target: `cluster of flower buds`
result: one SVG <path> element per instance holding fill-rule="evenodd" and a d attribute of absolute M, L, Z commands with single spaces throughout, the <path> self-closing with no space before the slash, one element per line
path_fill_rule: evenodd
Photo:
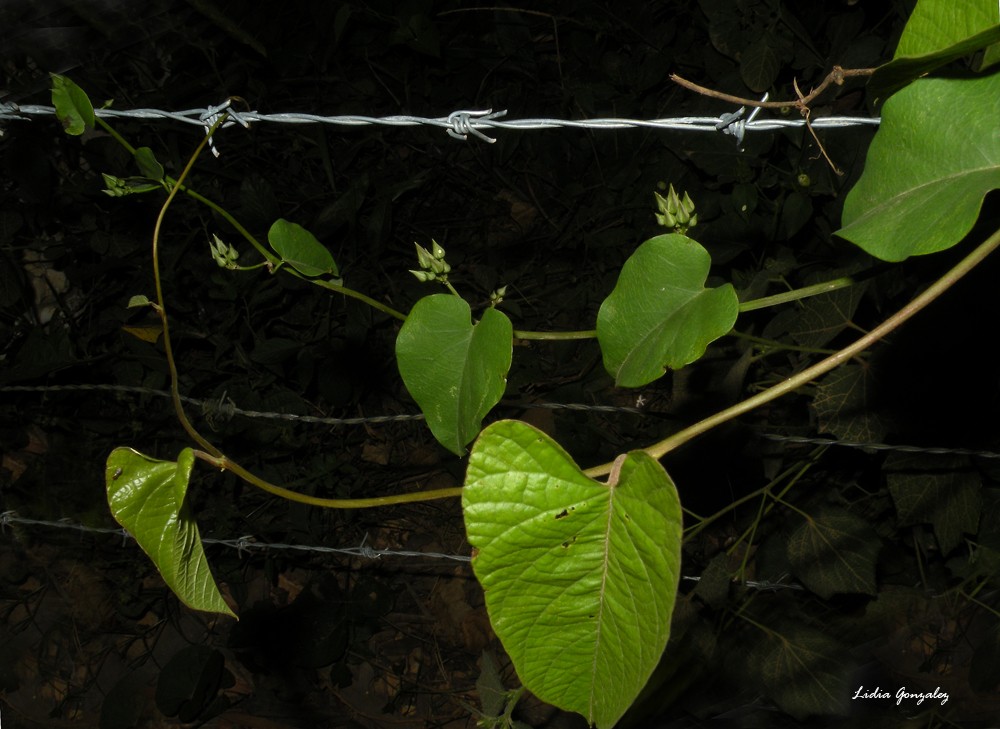
<path fill-rule="evenodd" d="M 214 261 L 221 267 L 229 269 L 235 269 L 240 268 L 236 262 L 240 254 L 237 249 L 221 240 L 217 235 L 213 234 L 213 239 L 210 243 L 211 254 Z"/>
<path fill-rule="evenodd" d="M 490 306 L 495 307 L 501 304 L 506 294 L 507 286 L 505 285 L 491 292 L 490 297 Z"/>
<path fill-rule="evenodd" d="M 683 197 L 679 197 L 671 184 L 666 198 L 654 191 L 658 210 L 655 218 L 659 224 L 681 234 L 685 234 L 688 229 L 697 226 L 697 216 L 694 211 L 696 207 L 686 191 Z"/>
<path fill-rule="evenodd" d="M 450 265 L 445 261 L 445 251 L 437 242 L 432 239 L 432 247 L 430 251 L 415 242 L 418 261 L 421 270 L 412 270 L 410 271 L 420 282 L 438 281 L 442 283 L 447 283 L 447 275 L 451 269 Z"/>

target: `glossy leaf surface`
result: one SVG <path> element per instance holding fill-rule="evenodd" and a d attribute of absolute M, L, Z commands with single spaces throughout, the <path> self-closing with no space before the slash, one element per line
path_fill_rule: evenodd
<path fill-rule="evenodd" d="M 338 270 L 332 255 L 316 238 L 313 234 L 298 224 L 282 219 L 277 219 L 268 231 L 268 241 L 284 262 L 306 276 L 315 277 L 327 274 L 337 276 Z"/>
<path fill-rule="evenodd" d="M 711 264 L 709 253 L 695 241 L 680 234 L 667 234 L 647 240 L 626 260 L 615 288 L 600 307 L 597 322 L 597 334 L 607 371 L 614 377 L 618 386 L 640 387 L 662 376 L 666 368 L 677 369 L 700 358 L 709 343 L 730 331 L 737 317 L 739 302 L 731 283 L 712 289 L 706 288 L 705 283 Z"/>
<path fill-rule="evenodd" d="M 869 91 L 875 99 L 881 101 L 916 78 L 931 72 L 945 64 L 1000 42 L 1000 5 L 993 0 L 964 0 L 960 5 L 951 0 L 919 0 L 913 10 L 901 36 L 892 61 L 878 68 L 869 83 Z M 990 64 L 989 59 L 984 59 L 984 68 Z"/>
<path fill-rule="evenodd" d="M 177 462 L 163 461 L 151 458 L 131 449 L 120 447 L 111 452 L 106 465 L 106 486 L 109 505 L 115 518 L 133 537 L 154 563 L 168 586 L 188 606 L 195 609 L 235 616 L 221 596 L 207 563 L 196 523 L 185 506 L 185 498 L 194 460 L 193 452 L 189 447 L 181 452 Z"/>
<path fill-rule="evenodd" d="M 491 622 L 525 686 L 544 701 L 581 714 L 600 727 L 612 727 L 640 692 L 658 662 L 667 641 L 680 572 L 682 517 L 676 487 L 658 462 L 639 450 L 621 459 L 618 480 L 612 486 L 587 477 L 558 444 L 541 431 L 519 421 L 500 421 L 485 429 L 472 450 L 463 497 L 463 509 L 469 542 L 476 550 L 472 566 L 484 589 Z"/>
<path fill-rule="evenodd" d="M 506 387 L 506 377 L 512 360 L 513 330 L 509 319 L 501 312 L 492 308 L 487 309 L 478 323 L 473 325 L 470 306 L 460 296 L 437 294 L 422 298 L 411 310 L 397 337 L 396 346 L 397 365 L 405 385 L 425 416 L 432 433 L 441 444 L 457 455 L 465 454 L 465 447 L 479 432 L 483 418 L 502 397 Z"/>
<path fill-rule="evenodd" d="M 996 125 L 1000 114 L 1000 73 L 968 78 L 927 78 L 916 81 L 892 96 L 883 107 L 881 127 L 869 150 L 864 173 L 844 202 L 843 225 L 837 234 L 884 261 L 900 261 L 912 256 L 937 252 L 954 246 L 970 231 L 977 218 L 986 192 L 1000 187 L 1000 134 Z"/>

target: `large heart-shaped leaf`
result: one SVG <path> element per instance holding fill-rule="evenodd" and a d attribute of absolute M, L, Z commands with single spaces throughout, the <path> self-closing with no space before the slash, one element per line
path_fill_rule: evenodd
<path fill-rule="evenodd" d="M 180 453 L 177 462 L 155 460 L 132 449 L 120 447 L 111 452 L 106 465 L 106 485 L 109 504 L 114 517 L 134 538 L 155 564 L 166 583 L 182 602 L 195 609 L 235 616 L 222 597 L 208 567 L 197 526 L 185 506 L 185 497 L 194 460 L 193 451 L 188 447 Z"/>
<path fill-rule="evenodd" d="M 971 78 L 929 78 L 917 80 L 888 99 L 883 108 L 881 127 L 870 146 L 864 173 L 844 201 L 843 225 L 837 234 L 884 261 L 901 261 L 910 256 L 937 252 L 955 245 L 968 233 L 977 219 L 985 193 L 1000 187 L 1000 72 Z"/>
<path fill-rule="evenodd" d="M 960 11 L 954 0 L 920 0 L 914 9 L 899 40 L 893 60 L 877 69 L 869 83 L 869 90 L 874 99 L 883 100 L 911 81 L 948 63 L 1000 42 L 1000 7 L 995 0 L 962 0 Z M 989 59 L 985 59 L 983 66 L 989 65 Z"/>
<path fill-rule="evenodd" d="M 601 305 L 597 321 L 597 334 L 607 371 L 614 376 L 618 386 L 640 387 L 662 376 L 666 367 L 677 369 L 700 358 L 709 343 L 730 331 L 737 317 L 739 302 L 731 283 L 711 290 L 704 286 L 711 263 L 710 255 L 701 245 L 684 235 L 668 234 L 647 240 L 625 262 L 614 290 Z"/>
<path fill-rule="evenodd" d="M 314 277 L 326 274 L 338 275 L 338 269 L 330 252 L 317 240 L 313 234 L 298 224 L 279 218 L 272 225 L 268 233 L 268 240 L 273 249 L 281 256 L 282 260 L 305 276 Z"/>
<path fill-rule="evenodd" d="M 540 698 L 559 707 L 580 713 L 600 727 L 612 727 L 634 700 L 659 661 L 667 641 L 679 577 L 683 518 L 675 485 L 657 461 L 639 450 L 617 460 L 617 473 L 605 484 L 586 477 L 560 445 L 539 430 L 518 421 L 500 421 L 485 429 L 472 450 L 462 499 L 468 541 L 476 549 L 472 565 L 484 591 L 491 622 L 525 686 Z"/>
<path fill-rule="evenodd" d="M 470 306 L 459 296 L 438 294 L 421 298 L 409 313 L 397 337 L 396 352 L 398 367 L 405 385 L 425 416 L 432 433 L 441 444 L 458 455 L 464 454 L 466 445 L 479 433 L 482 420 L 503 395 L 512 358 L 513 329 L 509 319 L 501 312 L 492 308 L 487 309 L 478 323 L 473 326 Z"/>

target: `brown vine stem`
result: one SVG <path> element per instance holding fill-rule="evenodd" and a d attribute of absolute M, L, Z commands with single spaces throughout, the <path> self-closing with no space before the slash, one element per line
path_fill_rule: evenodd
<path fill-rule="evenodd" d="M 827 89 L 831 84 L 842 85 L 846 78 L 870 76 L 875 72 L 876 68 L 854 69 L 846 69 L 835 65 L 825 79 L 807 95 L 800 95 L 796 100 L 782 101 L 763 101 L 745 98 L 725 93 L 704 87 L 687 80 L 675 74 L 671 74 L 669 78 L 681 86 L 702 95 L 736 104 L 752 107 L 779 109 L 793 107 L 803 112 L 808 109 L 808 105 Z"/>
<path fill-rule="evenodd" d="M 858 69 L 845 69 L 835 65 L 825 79 L 808 94 L 803 95 L 794 79 L 793 84 L 798 99 L 791 101 L 760 101 L 739 97 L 703 87 L 674 74 L 670 75 L 671 80 L 683 87 L 703 95 L 743 106 L 778 109 L 793 107 L 798 109 L 805 120 L 806 127 L 818 147 L 820 153 L 834 172 L 839 176 L 844 175 L 830 157 L 811 124 L 811 110 L 809 105 L 832 84 L 842 85 L 845 79 L 852 77 L 871 76 L 876 69 L 872 68 Z"/>
<path fill-rule="evenodd" d="M 885 337 L 945 292 L 1000 245 L 1000 229 L 998 229 L 950 270 L 915 298 L 906 306 L 873 330 L 850 345 L 812 366 L 776 385 L 758 394 L 704 419 L 655 444 L 644 449 L 648 454 L 658 459 L 697 436 L 707 431 L 791 392 L 834 369 Z M 587 476 L 596 477 L 609 474 L 613 466 L 613 461 L 584 471 Z"/>

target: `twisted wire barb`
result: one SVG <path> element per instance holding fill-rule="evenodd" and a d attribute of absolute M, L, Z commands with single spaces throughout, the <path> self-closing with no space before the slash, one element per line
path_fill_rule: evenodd
<path fill-rule="evenodd" d="M 574 120 L 551 118 L 502 119 L 507 110 L 455 111 L 444 117 L 424 117 L 409 115 L 397 115 L 378 117 L 359 115 L 343 115 L 327 116 L 297 112 L 263 113 L 255 111 L 237 111 L 224 104 L 216 106 L 178 111 L 144 108 L 125 110 L 95 109 L 95 115 L 102 118 L 127 118 L 149 120 L 170 120 L 207 128 L 224 108 L 229 117 L 222 128 L 238 124 L 246 127 L 255 122 L 290 124 L 316 123 L 343 126 L 387 126 L 394 127 L 427 126 L 445 129 L 452 138 L 466 140 L 471 135 L 489 143 L 497 141 L 484 133 L 490 130 L 505 130 L 518 131 L 562 128 L 607 130 L 641 128 L 663 130 L 722 132 L 738 121 L 737 130 L 725 132 L 736 136 L 740 144 L 744 131 L 766 131 L 806 126 L 806 119 L 753 119 L 741 120 L 742 112 L 714 117 L 680 117 L 643 120 L 627 118 L 601 118 Z M 44 105 L 19 105 L 6 103 L 0 105 L 0 120 L 26 120 L 36 116 L 50 116 L 55 114 L 55 107 Z M 815 129 L 879 125 L 880 118 L 845 116 L 811 118 L 810 124 Z"/>

